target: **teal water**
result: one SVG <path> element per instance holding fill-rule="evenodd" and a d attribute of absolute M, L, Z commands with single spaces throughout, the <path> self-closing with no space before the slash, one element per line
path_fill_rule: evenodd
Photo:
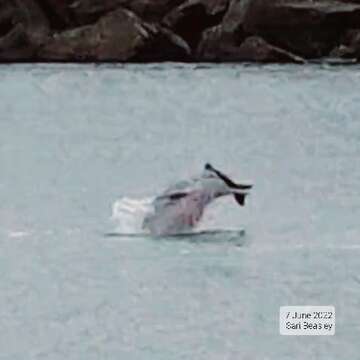
<path fill-rule="evenodd" d="M 360 327 L 360 160 L 360 124 L 359 120 L 360 67 L 282 66 L 202 66 L 165 64 L 146 66 L 13 65 L 0 67 L 0 347 L 2 360 L 27 359 L 165 359 L 357 359 Z M 247 207 L 240 209 L 227 198 L 209 208 L 203 227 L 246 229 L 239 241 L 184 238 L 180 241 L 142 237 L 106 237 L 115 228 L 110 219 L 112 205 L 121 197 L 142 198 L 154 195 L 172 182 L 198 174 L 207 160 L 236 178 L 253 180 L 255 186 Z M 279 307 L 286 305 L 334 305 L 337 313 L 336 335 L 325 337 L 285 337 L 279 335 Z"/>

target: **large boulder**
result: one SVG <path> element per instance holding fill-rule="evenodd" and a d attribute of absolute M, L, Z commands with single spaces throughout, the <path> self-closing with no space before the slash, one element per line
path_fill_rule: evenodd
<path fill-rule="evenodd" d="M 181 39 L 157 26 L 146 23 L 133 13 L 127 10 L 120 8 L 106 15 L 93 25 L 88 25 L 65 31 L 56 35 L 46 44 L 41 49 L 38 54 L 39 59 L 49 61 L 144 61 L 150 59 L 155 61 L 166 60 L 183 60 L 189 55 L 189 51 L 186 45 Z"/>
<path fill-rule="evenodd" d="M 270 44 L 260 37 L 256 36 L 252 36 L 245 39 L 233 55 L 232 58 L 238 61 L 259 62 L 266 63 L 270 62 L 289 63 L 304 63 L 304 59 L 291 53 L 287 51 L 277 47 Z"/>
<path fill-rule="evenodd" d="M 206 61 L 236 61 L 239 47 L 245 39 L 250 34 L 246 34 L 243 28 L 244 19 L 248 8 L 253 0 L 232 0 L 229 4 L 228 10 L 224 16 L 222 23 L 218 25 L 205 30 L 202 34 L 197 50 L 197 58 Z"/>
<path fill-rule="evenodd" d="M 19 23 L 14 27 L 5 35 L 0 38 L 0 61 L 5 62 L 22 61 L 26 61 L 34 59 L 34 55 L 36 52 L 37 47 L 34 45 L 29 37 L 24 25 Z"/>
<path fill-rule="evenodd" d="M 244 20 L 249 8 L 252 4 L 254 0 L 230 0 L 228 10 L 224 16 L 222 23 L 221 23 L 223 31 L 228 33 L 232 32 L 237 31 L 243 26 Z"/>
<path fill-rule="evenodd" d="M 15 10 L 14 6 L 9 2 L 0 2 L 0 37 L 6 35 L 13 27 L 13 21 Z"/>
<path fill-rule="evenodd" d="M 20 0 L 13 0 L 16 6 L 16 12 L 17 16 L 14 20 L 14 23 L 19 23 L 23 24 L 29 37 L 34 44 L 40 44 L 44 42 L 48 36 L 50 32 L 50 28 L 47 16 L 45 14 L 42 9 L 39 5 L 35 0 L 28 0 L 24 1 Z"/>
<path fill-rule="evenodd" d="M 340 38 L 349 25 L 360 27 L 360 3 L 346 1 L 326 0 L 232 0 L 228 10 L 221 24 L 204 32 L 198 48 L 198 55 L 207 59 L 231 56 L 246 37 L 257 34 L 271 44 L 306 58 L 315 58 L 327 55 L 334 46 L 338 43 Z"/>
<path fill-rule="evenodd" d="M 320 57 L 328 54 L 333 47 L 339 40 L 344 31 L 350 26 L 360 26 L 360 3 L 331 0 L 253 0 L 248 7 L 243 20 L 243 30 L 248 33 L 256 34 L 262 36 L 272 43 L 308 58 Z"/>
<path fill-rule="evenodd" d="M 159 22 L 166 13 L 186 0 L 105 0 L 75 0 L 72 5 L 71 8 L 72 13 L 78 24 L 88 24 L 97 20 L 103 15 L 120 7 L 124 7 L 140 16 L 144 21 Z"/>
<path fill-rule="evenodd" d="M 360 29 L 349 29 L 344 35 L 341 39 L 339 44 L 334 48 L 330 54 L 330 57 L 334 58 L 351 59 L 355 59 L 360 60 Z"/>
<path fill-rule="evenodd" d="M 75 24 L 71 9 L 72 3 L 73 5 L 74 0 L 36 0 L 41 7 L 47 16 L 49 20 L 52 29 L 57 30 L 63 30 L 68 27 L 73 27 Z"/>
<path fill-rule="evenodd" d="M 160 22 L 162 18 L 174 8 L 181 4 L 186 0 L 125 0 L 123 6 L 129 9 L 139 15 L 143 19 L 147 21 L 154 22 Z"/>
<path fill-rule="evenodd" d="M 204 49 L 202 49 L 203 53 L 199 56 L 201 60 L 217 62 L 253 62 L 270 63 L 274 62 L 281 63 L 305 63 L 304 59 L 276 46 L 271 45 L 259 36 L 250 36 L 237 46 L 233 45 L 229 42 L 227 46 L 218 47 L 216 52 L 212 47 L 212 51 L 208 52 Z"/>
<path fill-rule="evenodd" d="M 136 56 L 131 60 L 138 62 L 151 62 L 174 61 L 187 62 L 192 60 L 192 51 L 188 44 L 179 36 L 168 29 L 157 25 L 154 27 L 155 31 L 153 31 L 151 40 L 145 43 L 143 48 L 139 50 Z"/>
<path fill-rule="evenodd" d="M 196 48 L 201 38 L 203 31 L 208 28 L 220 24 L 229 6 L 229 0 L 187 0 L 179 6 L 174 9 L 164 18 L 163 23 L 166 26 L 186 40 L 189 45 L 194 49 Z"/>
<path fill-rule="evenodd" d="M 244 30 L 244 21 L 248 11 L 254 0 L 230 0 L 229 6 L 227 11 L 223 18 L 223 21 L 218 25 L 205 30 L 202 34 L 196 53 L 199 60 L 220 62 L 221 61 L 239 61 L 239 48 L 246 38 L 252 35 Z"/>
<path fill-rule="evenodd" d="M 198 45 L 196 52 L 196 56 L 199 60 L 206 61 L 214 62 L 229 61 L 236 61 L 238 51 L 241 44 L 246 37 L 239 27 L 240 31 L 236 30 L 232 31 L 226 31 L 222 25 L 218 25 L 204 31 Z"/>
<path fill-rule="evenodd" d="M 88 24 L 95 22 L 101 17 L 107 13 L 112 11 L 120 7 L 124 2 L 124 0 L 75 0 L 71 6 L 71 11 L 77 23 L 81 25 Z"/>
<path fill-rule="evenodd" d="M 31 60 L 37 49 L 46 42 L 50 32 L 49 22 L 46 16 L 36 1 L 32 0 L 28 0 L 24 2 L 20 0 L 13 0 L 12 2 L 6 1 L 1 4 L 0 10 L 2 10 L 0 17 L 0 61 L 11 61 L 18 60 L 23 61 Z"/>

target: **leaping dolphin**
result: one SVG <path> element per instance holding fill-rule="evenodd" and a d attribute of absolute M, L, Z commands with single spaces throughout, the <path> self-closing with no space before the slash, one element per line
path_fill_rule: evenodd
<path fill-rule="evenodd" d="M 198 224 L 201 219 L 205 209 L 214 199 L 228 195 L 233 195 L 237 203 L 241 206 L 245 206 L 245 199 L 253 185 L 249 184 L 238 184 L 234 182 L 227 176 L 207 163 L 204 168 L 203 172 L 199 177 L 193 178 L 188 181 L 182 181 L 170 187 L 164 192 L 155 198 L 152 203 L 153 211 L 146 216 L 143 222 L 143 228 L 148 231 L 153 235 L 169 235 L 189 232 Z"/>

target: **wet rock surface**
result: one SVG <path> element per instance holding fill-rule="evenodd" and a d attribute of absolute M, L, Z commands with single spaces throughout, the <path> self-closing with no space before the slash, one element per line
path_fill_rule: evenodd
<path fill-rule="evenodd" d="M 0 61 L 117 61 L 121 62 L 134 61 L 201 61 L 220 62 L 225 61 L 286 62 L 302 63 L 308 60 L 332 58 L 357 60 L 360 56 L 360 1 L 353 0 L 155 0 L 28 0 L 3 0 L 0 4 Z"/>
<path fill-rule="evenodd" d="M 101 18 L 96 24 L 87 25 L 63 32 L 52 37 L 39 51 L 38 55 L 40 59 L 45 61 L 60 60 L 70 61 L 74 59 L 78 61 L 150 61 L 175 60 L 182 57 L 185 59 L 189 54 L 189 50 L 183 40 L 179 38 L 174 34 L 167 30 L 157 25 L 144 22 L 137 16 L 133 13 L 127 10 L 121 8 L 112 12 Z"/>

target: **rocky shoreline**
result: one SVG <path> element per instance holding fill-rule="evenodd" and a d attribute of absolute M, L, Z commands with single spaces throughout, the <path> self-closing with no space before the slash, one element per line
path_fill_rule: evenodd
<path fill-rule="evenodd" d="M 0 62 L 157 62 L 168 61 L 191 62 L 220 62 L 303 63 L 325 59 L 342 62 L 357 63 L 360 58 L 360 0 L 60 0 L 1 0 L 0 5 Z"/>

